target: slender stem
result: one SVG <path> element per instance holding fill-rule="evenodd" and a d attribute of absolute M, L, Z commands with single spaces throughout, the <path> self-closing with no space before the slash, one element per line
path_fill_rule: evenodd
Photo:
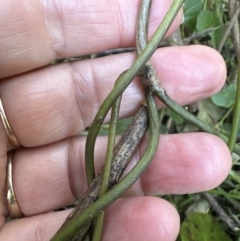
<path fill-rule="evenodd" d="M 121 95 L 116 101 L 113 106 L 112 108 L 111 119 L 109 128 L 108 141 L 107 152 L 104 167 L 102 182 L 100 191 L 99 196 L 100 197 L 107 192 L 109 186 L 109 182 L 111 171 L 112 162 L 113 158 L 115 141 L 116 134 L 116 130 L 118 119 L 120 107 L 121 99 Z M 101 240 L 104 221 L 104 212 L 101 212 L 97 217 L 95 225 L 94 230 L 92 241 L 99 241 Z"/>
<path fill-rule="evenodd" d="M 230 178 L 232 179 L 239 184 L 240 184 L 240 177 L 237 173 L 236 175 L 236 171 L 235 173 L 232 169 L 229 174 Z"/>
<path fill-rule="evenodd" d="M 59 230 L 58 234 L 53 237 L 50 241 L 68 241 L 72 239 L 79 229 L 83 228 L 86 224 L 90 223 L 99 213 L 111 204 L 132 185 L 134 184 L 150 164 L 154 156 L 157 149 L 159 138 L 159 134 L 157 130 L 159 129 L 157 110 L 152 93 L 148 93 L 147 97 L 147 101 L 149 117 L 149 141 L 145 152 L 140 160 L 126 176 L 120 181 L 115 185 L 106 193 L 94 203 L 86 209 L 79 215 L 77 215 L 69 221 L 69 225 L 64 226 Z"/>
<path fill-rule="evenodd" d="M 234 146 L 234 145 L 236 142 L 238 130 L 238 127 L 240 119 L 240 59 L 239 57 L 238 66 L 238 71 L 237 84 L 237 88 L 235 102 L 234 110 L 233 119 L 232 127 L 228 144 L 229 149 L 232 153 Z"/>
<path fill-rule="evenodd" d="M 240 195 L 238 194 L 234 194 L 227 192 L 223 190 L 220 190 L 214 189 L 206 192 L 209 192 L 207 193 L 221 195 L 226 197 L 230 197 L 237 200 L 240 200 Z"/>
<path fill-rule="evenodd" d="M 114 148 L 114 156 L 112 164 L 111 173 L 109 183 L 109 188 L 116 184 L 119 180 L 126 167 L 132 158 L 148 129 L 149 125 L 148 111 L 146 106 L 141 106 L 136 116 L 132 120 L 130 124 L 127 128 Z M 82 212 L 99 198 L 99 195 L 102 181 L 103 171 L 103 167 L 101 171 L 97 176 L 92 182 L 85 193 L 81 200 L 80 199 L 75 208 L 69 215 L 60 229 L 65 226 L 69 225 L 69 223 L 75 216 L 80 215 Z M 74 239 L 68 241 L 79 240 L 84 236 L 88 229 L 91 224 L 83 226 L 85 227 L 78 230 L 78 234 L 75 234 Z M 61 240 L 61 236 L 57 232 L 56 236 L 56 240 Z"/>
<path fill-rule="evenodd" d="M 86 142 L 85 153 L 86 173 L 88 184 L 92 181 L 95 175 L 94 172 L 94 150 L 95 142 L 101 126 L 108 112 L 112 105 L 116 100 L 122 93 L 131 82 L 136 75 L 140 73 L 141 69 L 149 59 L 156 49 L 159 43 L 162 39 L 166 33 L 180 9 L 184 1 L 185 0 L 174 0 L 168 12 L 159 26 L 149 43 L 133 64 L 130 69 L 119 76 L 119 84 L 112 90 L 108 96 L 104 101 L 94 119 L 89 131 Z"/>
<path fill-rule="evenodd" d="M 240 37 L 239 30 L 239 21 L 235 21 L 232 29 L 232 33 L 233 41 L 236 54 L 237 53 L 239 53 L 239 41 Z M 238 1 L 234 0 L 229 0 L 229 12 L 230 18 L 232 17 L 236 8 L 238 8 L 239 4 Z M 238 55 L 237 57 L 239 57 Z"/>
<path fill-rule="evenodd" d="M 108 190 L 110 174 L 111 174 L 111 169 L 114 151 L 115 140 L 117 123 L 119 114 L 121 99 L 121 97 L 119 97 L 113 107 L 112 110 L 111 120 L 110 125 L 108 138 L 108 142 L 107 153 L 105 162 L 104 166 L 104 170 L 101 188 L 100 190 L 100 194 L 99 195 L 101 196 Z"/>
<path fill-rule="evenodd" d="M 107 97 L 102 104 L 97 113 L 89 130 L 86 142 L 85 151 L 85 163 L 86 173 L 88 185 L 90 185 L 91 181 L 93 180 L 95 176 L 94 169 L 94 148 L 97 136 L 99 132 L 101 126 L 105 118 L 107 113 L 117 99 L 121 96 L 127 85 L 125 87 L 122 83 L 122 76 L 123 76 L 128 72 L 126 71 L 122 72 L 115 82 L 114 88 Z"/>
<path fill-rule="evenodd" d="M 96 218 L 95 222 L 94 229 L 93 236 L 91 241 L 101 241 L 103 228 L 104 226 L 104 218 L 105 212 L 103 211 L 101 212 L 100 212 Z"/>
<path fill-rule="evenodd" d="M 137 50 L 138 56 L 146 46 L 147 40 L 148 27 L 148 23 L 150 11 L 151 0 L 142 0 L 142 1 L 139 13 L 137 28 L 136 33 L 136 42 Z M 104 218 L 104 212 L 101 212 L 98 216 L 97 218 L 95 227 L 92 241 L 100 241 L 101 239 L 103 226 Z M 107 184 L 103 182 L 105 181 L 103 176 L 103 181 L 100 193 L 100 198 L 107 190 L 107 188 L 108 181 L 107 179 Z M 106 176 L 106 178 L 108 178 L 105 174 L 107 171 L 110 175 L 110 170 L 111 166 L 108 167 L 105 163 L 105 169 L 108 168 L 108 170 L 104 171 L 104 176 Z M 111 117 L 114 123 L 114 116 Z"/>
<path fill-rule="evenodd" d="M 202 193 L 202 194 L 207 200 L 210 204 L 215 212 L 217 213 L 219 218 L 233 231 L 239 231 L 239 229 L 235 223 L 232 218 L 230 218 L 226 212 L 221 206 L 218 202 L 213 196 L 208 193 Z"/>
<path fill-rule="evenodd" d="M 224 122 L 233 110 L 234 108 L 234 103 L 227 111 L 218 123 L 218 125 L 223 125 Z"/>
<path fill-rule="evenodd" d="M 236 208 L 239 213 L 240 211 L 240 203 L 236 200 L 234 198 L 230 197 L 227 195 L 225 195 L 225 197 L 234 207 L 235 208 Z M 216 188 L 218 189 L 217 190 L 225 192 L 220 186 Z"/>
<path fill-rule="evenodd" d="M 239 14 L 240 10 L 240 6 L 238 6 L 234 11 L 233 15 L 231 16 L 230 23 L 228 24 L 226 29 L 225 29 L 222 37 L 217 48 L 218 51 L 221 52 L 222 48 L 223 47 L 225 42 L 226 42 L 227 38 L 228 37 L 231 30 L 235 24 L 238 19 Z"/>
<path fill-rule="evenodd" d="M 207 2 L 209 1 L 205 0 L 204 1 L 204 5 L 203 9 L 206 10 L 207 8 Z"/>
<path fill-rule="evenodd" d="M 148 38 L 148 26 L 150 11 L 151 4 L 152 0 L 142 0 L 141 6 L 140 8 L 138 20 L 137 24 L 136 37 L 136 46 L 137 54 L 140 55 L 142 51 L 143 51 L 147 44 Z"/>
<path fill-rule="evenodd" d="M 160 128 L 165 114 L 165 109 L 162 109 L 158 111 L 159 120 L 160 126 Z"/>
<path fill-rule="evenodd" d="M 208 125 L 199 119 L 198 120 L 195 116 L 188 112 L 183 108 L 175 102 L 169 97 L 164 89 L 160 88 L 159 89 L 155 89 L 154 93 L 162 102 L 176 113 L 178 114 L 184 119 L 199 129 L 199 130 L 213 134 L 219 137 L 224 141 L 227 143 L 228 142 L 228 138 L 224 135 L 220 133 L 212 127 Z M 236 144 L 235 144 L 233 149 L 236 154 L 240 155 L 240 146 Z"/>

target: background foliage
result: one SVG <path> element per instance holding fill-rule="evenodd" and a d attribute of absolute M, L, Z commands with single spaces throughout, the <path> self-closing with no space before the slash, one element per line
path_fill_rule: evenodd
<path fill-rule="evenodd" d="M 207 1 L 195 0 L 186 0 L 184 10 L 185 20 L 181 30 L 181 35 L 183 44 L 199 44 L 211 46 L 220 52 L 225 60 L 228 69 L 226 84 L 220 92 L 210 98 L 194 104 L 191 109 L 198 118 L 218 129 L 220 132 L 229 136 L 232 124 L 232 117 L 236 91 L 237 67 L 237 57 L 231 33 L 224 38 L 230 21 L 229 16 L 229 5 L 228 1 L 218 0 Z M 234 154 L 232 171 L 234 172 L 236 179 L 231 175 L 227 178 L 221 186 L 207 193 L 202 193 L 191 195 L 173 195 L 165 197 L 175 205 L 179 211 L 182 221 L 180 234 L 178 240 L 185 241 L 229 240 L 240 240 L 240 235 L 239 230 L 240 224 L 239 217 L 240 208 L 239 201 L 240 197 L 239 174 L 239 156 Z M 192 131 L 192 127 L 169 112 L 168 118 L 167 122 L 171 121 L 171 125 L 168 125 L 166 129 L 171 133 L 188 131 Z M 238 131 L 238 140 L 240 136 Z M 209 199 L 209 193 L 212 194 Z"/>

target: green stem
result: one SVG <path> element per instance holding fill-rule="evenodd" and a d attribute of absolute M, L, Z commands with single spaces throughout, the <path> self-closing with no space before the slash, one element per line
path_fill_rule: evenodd
<path fill-rule="evenodd" d="M 121 99 L 121 95 L 116 101 L 113 106 L 112 108 L 111 119 L 109 128 L 108 141 L 107 152 L 104 167 L 103 177 L 100 191 L 99 196 L 100 197 L 107 192 L 109 185 L 109 180 L 110 176 L 113 157 L 115 141 L 116 134 L 116 130 L 118 119 L 120 107 Z M 100 241 L 101 239 L 104 221 L 104 212 L 101 212 L 98 216 L 96 220 L 92 241 Z"/>
<path fill-rule="evenodd" d="M 145 106 L 141 106 L 137 114 L 132 120 L 130 124 L 124 132 L 114 148 L 114 157 L 112 162 L 111 173 L 109 183 L 109 189 L 117 183 L 118 183 L 125 169 L 139 146 L 149 127 L 149 121 L 148 108 Z M 81 214 L 83 210 L 84 210 L 96 201 L 99 197 L 101 187 L 103 172 L 103 168 L 101 170 L 86 191 L 82 198 L 78 202 L 76 206 L 73 210 L 68 216 L 65 221 L 62 225 L 60 229 L 65 226 L 69 225 L 69 222 L 76 216 Z M 86 224 L 83 229 L 79 229 L 72 240 L 80 240 L 85 234 L 89 228 L 90 224 Z M 61 241 L 61 236 L 57 236 Z"/>
<path fill-rule="evenodd" d="M 223 125 L 224 122 L 228 117 L 233 110 L 234 109 L 234 105 L 232 105 L 227 111 L 221 119 L 218 124 L 219 125 Z"/>
<path fill-rule="evenodd" d="M 160 109 L 158 112 L 159 119 L 160 127 L 161 129 L 161 124 L 163 120 L 165 113 L 165 109 Z M 159 131 L 160 131 L 160 130 L 159 129 Z"/>
<path fill-rule="evenodd" d="M 206 10 L 207 8 L 207 2 L 209 1 L 205 0 L 204 1 L 204 5 L 203 9 Z"/>
<path fill-rule="evenodd" d="M 238 130 L 238 127 L 240 119 L 240 60 L 238 63 L 238 71 L 237 84 L 237 88 L 235 102 L 233 118 L 233 122 L 231 131 L 230 136 L 228 143 L 228 145 L 230 152 L 232 152 L 234 148 L 234 146 L 236 142 Z"/>
<path fill-rule="evenodd" d="M 102 183 L 99 196 L 100 195 L 101 196 L 108 190 L 110 173 L 111 173 L 111 169 L 113 156 L 115 143 L 116 131 L 117 123 L 119 114 L 121 99 L 121 95 L 117 100 L 113 106 L 112 111 L 110 126 L 109 128 L 108 143 L 106 158 L 104 166 L 104 171 Z"/>
<path fill-rule="evenodd" d="M 229 23 L 223 32 L 223 34 L 219 42 L 217 49 L 220 53 L 222 49 L 224 45 L 224 44 L 229 36 L 230 32 L 233 27 L 235 23 L 238 19 L 239 14 L 240 10 L 240 7 L 237 7 L 232 15 Z"/>
<path fill-rule="evenodd" d="M 142 0 L 141 6 L 140 8 L 138 20 L 136 28 L 136 46 L 137 54 L 140 55 L 145 48 L 147 44 L 148 40 L 148 26 L 150 11 L 152 0 Z"/>
<path fill-rule="evenodd" d="M 104 216 L 105 212 L 103 211 L 101 212 L 100 212 L 96 218 L 94 228 L 93 236 L 91 241 L 101 241 L 103 228 L 104 224 Z"/>
<path fill-rule="evenodd" d="M 238 210 L 239 213 L 240 211 L 240 203 L 238 201 L 233 198 L 228 196 L 229 195 L 225 195 L 225 197 L 228 201 L 232 203 L 234 207 Z M 217 190 L 225 192 L 220 186 L 216 188 L 218 189 Z"/>
<path fill-rule="evenodd" d="M 208 192 L 208 193 L 220 195 L 227 197 L 234 198 L 232 199 L 240 200 L 240 195 L 238 194 L 234 194 L 227 192 L 226 192 L 223 190 L 218 190 L 214 189 L 206 192 Z"/>
<path fill-rule="evenodd" d="M 168 96 L 166 92 L 163 88 L 159 88 L 154 90 L 154 94 L 167 106 L 176 113 L 184 119 L 199 129 L 199 130 L 213 134 L 219 137 L 224 141 L 227 143 L 228 142 L 228 138 L 224 135 L 220 133 L 212 127 L 208 125 L 199 119 L 195 117 L 195 116 L 188 112 L 182 107 L 175 102 Z M 235 144 L 233 149 L 236 154 L 240 155 L 240 146 L 236 144 Z"/>
<path fill-rule="evenodd" d="M 156 105 L 154 101 L 154 98 L 150 92 L 147 96 L 147 101 L 149 117 L 149 141 L 145 152 L 140 160 L 125 177 L 114 186 L 106 193 L 94 203 L 86 209 L 79 215 L 75 217 L 65 226 L 61 228 L 57 234 L 50 241 L 68 241 L 77 233 L 79 229 L 83 228 L 86 224 L 90 222 L 102 211 L 111 204 L 132 185 L 134 184 L 150 164 L 154 156 L 158 146 L 159 138 L 159 132 L 157 131 L 159 128 L 158 118 Z"/>
<path fill-rule="evenodd" d="M 229 177 L 233 180 L 239 184 L 240 184 L 240 176 L 237 174 L 232 170 L 231 170 L 229 174 Z"/>
<path fill-rule="evenodd" d="M 159 43 L 162 39 L 166 33 L 173 21 L 180 9 L 184 1 L 185 0 L 174 0 L 174 1 L 170 8 L 168 12 L 159 26 L 149 43 L 143 51 L 137 58 L 129 70 L 120 75 L 118 79 L 119 83 L 110 93 L 104 101 L 94 119 L 89 131 L 86 142 L 85 153 L 86 173 L 88 184 L 90 184 L 93 179 L 95 175 L 94 170 L 94 150 L 95 142 L 101 126 L 108 112 L 112 105 L 116 100 L 122 93 L 131 82 L 136 75 L 140 73 L 141 69 L 149 59 L 157 48 Z"/>

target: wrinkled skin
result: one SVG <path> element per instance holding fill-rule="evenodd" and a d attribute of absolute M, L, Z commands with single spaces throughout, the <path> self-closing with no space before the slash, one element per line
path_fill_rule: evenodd
<path fill-rule="evenodd" d="M 73 137 L 89 126 L 100 105 L 111 89 L 117 76 L 131 65 L 136 57 L 134 52 L 71 63 L 49 66 L 54 59 L 81 55 L 121 47 L 134 46 L 135 36 L 135 26 L 140 0 L 123 1 L 89 0 L 9 0 L 0 2 L 0 92 L 5 111 L 13 130 L 23 147 L 15 152 L 13 159 L 13 180 L 16 196 L 20 207 L 26 218 L 5 222 L 7 215 L 5 181 L 7 153 L 12 147 L 1 122 L 0 126 L 0 188 L 2 192 L 0 199 L 0 240 L 12 241 L 19 240 L 31 241 L 35 240 L 48 241 L 61 225 L 70 211 L 49 212 L 72 203 L 86 191 L 86 180 L 84 172 L 84 150 L 85 136 Z M 103 237 L 103 241 L 116 240 L 157 240 L 172 241 L 176 239 L 179 229 L 179 215 L 171 204 L 162 199 L 143 195 L 175 193 L 179 194 L 199 192 L 216 187 L 225 179 L 231 167 L 231 157 L 226 145 L 217 137 L 204 133 L 161 135 L 159 147 L 153 162 L 138 182 L 120 199 L 107 209 Z M 152 60 L 164 87 L 170 96 L 181 105 L 187 104 L 210 96 L 220 90 L 226 80 L 226 68 L 222 57 L 214 50 L 206 46 L 191 46 L 162 48 L 156 51 Z M 121 118 L 135 113 L 144 98 L 137 78 L 129 87 L 124 94 L 121 111 Z M 154 1 L 151 13 L 149 31 L 151 36 L 172 2 L 171 0 Z M 103 164 L 106 141 L 104 136 L 97 141 L 96 153 L 97 169 Z M 180 12 L 168 32 L 168 36 L 177 29 L 182 19 L 182 12 Z M 130 166 L 134 164 L 143 151 L 145 143 L 143 143 Z M 164 106 L 158 101 L 159 108 Z"/>

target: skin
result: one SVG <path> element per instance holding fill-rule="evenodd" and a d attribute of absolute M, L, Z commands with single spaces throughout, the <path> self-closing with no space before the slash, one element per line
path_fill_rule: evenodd
<path fill-rule="evenodd" d="M 121 47 L 134 46 L 135 22 L 140 0 L 124 1 L 87 0 L 71 1 L 10 0 L 0 2 L 0 92 L 5 111 L 12 128 L 23 147 L 15 152 L 13 159 L 13 180 L 15 192 L 20 208 L 27 217 L 9 222 L 5 222 L 8 212 L 6 207 L 5 172 L 7 158 L 6 154 L 12 147 L 1 122 L 0 126 L 0 189 L 2 193 L 0 197 L 0 240 L 48 241 L 58 229 L 70 210 L 51 213 L 50 211 L 72 203 L 84 193 L 86 182 L 84 171 L 84 149 L 85 137 L 73 137 L 89 126 L 99 106 L 111 89 L 117 76 L 131 65 L 135 58 L 135 53 L 130 53 L 53 66 L 46 66 L 56 58 L 75 56 Z M 103 237 L 103 241 L 114 240 L 159 240 L 172 241 L 176 239 L 179 229 L 179 215 L 171 204 L 162 199 L 148 196 L 143 197 L 142 194 L 192 193 L 206 190 L 216 187 L 225 179 L 231 167 L 231 157 L 226 145 L 217 137 L 204 133 L 161 135 L 158 151 L 152 163 L 139 181 L 120 199 L 107 209 Z M 183 105 L 208 97 L 220 90 L 226 80 L 226 69 L 223 59 L 215 50 L 202 46 L 167 47 L 156 51 L 152 60 L 163 85 L 174 100 Z M 121 118 L 135 113 L 144 98 L 137 78 L 125 92 L 122 103 Z M 154 1 L 151 14 L 149 31 L 151 36 L 172 2 L 171 0 Z M 103 163 L 106 139 L 102 136 L 97 142 L 96 152 L 97 170 Z M 181 23 L 182 13 L 180 12 L 168 33 L 173 33 Z M 144 151 L 144 141 L 132 161 L 129 168 L 137 161 L 137 157 Z"/>

